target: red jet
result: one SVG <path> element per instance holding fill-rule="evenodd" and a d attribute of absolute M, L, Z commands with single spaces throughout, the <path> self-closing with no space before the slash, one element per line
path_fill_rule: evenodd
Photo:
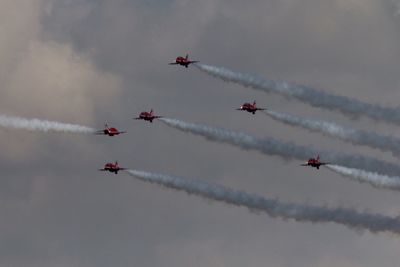
<path fill-rule="evenodd" d="M 238 108 L 237 110 L 240 110 L 247 111 L 247 112 L 255 114 L 257 110 L 267 110 L 264 108 L 258 108 L 256 105 L 256 101 L 252 102 L 254 103 L 245 103 Z"/>
<path fill-rule="evenodd" d="M 123 168 L 119 167 L 118 163 L 116 160 L 115 164 L 111 163 L 106 163 L 103 169 L 99 169 L 99 171 L 108 171 L 112 173 L 118 174 L 119 171 L 126 170 L 126 168 Z"/>
<path fill-rule="evenodd" d="M 150 121 L 152 123 L 153 120 L 158 118 L 162 118 L 162 116 L 155 116 L 153 113 L 153 111 L 152 108 L 150 112 L 146 112 L 146 111 L 140 113 L 139 115 L 140 116 L 133 119 L 137 120 L 141 120 Z"/>
<path fill-rule="evenodd" d="M 112 137 L 113 136 L 121 134 L 126 133 L 126 131 L 120 131 L 117 129 L 113 127 L 108 127 L 107 123 L 106 125 L 105 123 L 104 130 L 100 130 L 95 133 L 95 134 L 100 135 L 107 135 Z"/>
<path fill-rule="evenodd" d="M 180 56 L 176 58 L 175 62 L 169 63 L 169 65 L 178 65 L 185 66 L 187 69 L 189 65 L 195 63 L 200 62 L 198 61 L 190 61 L 188 57 L 188 54 L 185 55 L 187 56 L 183 57 Z"/>
<path fill-rule="evenodd" d="M 322 162 L 321 163 L 320 158 L 319 154 L 315 160 L 315 158 L 311 158 L 306 162 L 308 163 L 302 164 L 300 165 L 303 166 L 308 166 L 313 167 L 319 169 L 321 165 L 326 165 L 331 163 L 326 162 Z"/>

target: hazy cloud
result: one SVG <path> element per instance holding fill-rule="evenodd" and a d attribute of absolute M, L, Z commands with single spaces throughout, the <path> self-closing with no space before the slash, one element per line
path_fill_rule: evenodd
<path fill-rule="evenodd" d="M 387 135 L 396 135 L 397 127 L 367 120 L 349 120 L 338 114 L 317 109 L 277 96 L 246 90 L 205 75 L 194 68 L 185 69 L 166 65 L 177 56 L 186 53 L 206 64 L 221 66 L 306 85 L 324 91 L 386 106 L 398 106 L 400 80 L 398 74 L 400 38 L 397 10 L 392 1 L 356 0 L 344 1 L 297 0 L 205 1 L 179 0 L 158 1 L 98 0 L 3 0 L 0 4 L 0 114 L 59 121 L 98 128 L 105 121 L 129 133 L 115 138 L 0 130 L 1 161 L 0 200 L 0 265 L 9 266 L 166 266 L 227 266 L 262 265 L 308 267 L 353 266 L 392 266 L 398 259 L 398 239 L 387 235 L 360 234 L 329 224 L 320 226 L 279 221 L 263 216 L 254 216 L 243 210 L 207 202 L 134 181 L 129 177 L 103 174 L 95 171 L 108 161 L 120 160 L 121 165 L 181 176 L 198 177 L 234 188 L 271 196 L 290 202 L 356 208 L 390 216 L 398 215 L 399 199 L 397 193 L 378 190 L 339 178 L 338 174 L 322 169 L 318 172 L 276 159 L 215 144 L 170 129 L 157 121 L 152 124 L 130 120 L 141 111 L 154 108 L 158 114 L 242 131 L 257 136 L 267 135 L 326 150 L 331 149 L 395 162 L 391 156 L 368 148 L 354 146 L 279 124 L 264 116 L 252 116 L 232 110 L 243 102 L 255 100 L 275 110 L 327 120 Z"/>

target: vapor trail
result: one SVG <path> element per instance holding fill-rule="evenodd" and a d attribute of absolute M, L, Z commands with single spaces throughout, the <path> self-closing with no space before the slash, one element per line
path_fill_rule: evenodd
<path fill-rule="evenodd" d="M 363 170 L 351 168 L 335 165 L 326 165 L 325 167 L 329 168 L 329 169 L 346 177 L 348 177 L 362 183 L 367 183 L 377 188 L 382 188 L 394 190 L 400 190 L 400 177 L 395 177 L 391 176 L 383 175 L 373 172 L 368 172 Z"/>
<path fill-rule="evenodd" d="M 284 203 L 274 199 L 265 198 L 257 195 L 231 189 L 218 185 L 196 180 L 190 180 L 178 177 L 135 170 L 128 170 L 129 174 L 138 179 L 146 182 L 155 183 L 165 187 L 186 192 L 186 193 L 191 194 L 237 206 L 241 206 L 246 207 L 251 210 L 261 211 L 274 218 L 291 219 L 302 222 L 323 223 L 327 223 L 331 222 L 344 225 L 351 229 L 362 230 L 367 230 L 373 233 L 382 232 L 391 232 L 396 234 L 400 234 L 400 220 L 397 218 L 390 217 L 379 214 L 375 214 L 360 212 L 352 209 L 320 207 L 290 203 Z"/>
<path fill-rule="evenodd" d="M 167 118 L 161 118 L 160 120 L 169 126 L 173 127 L 182 131 L 205 137 L 207 139 L 216 142 L 231 144 L 245 150 L 255 150 L 267 155 L 273 155 L 289 159 L 295 159 L 304 160 L 314 155 L 320 154 L 324 160 L 335 164 L 358 169 L 390 175 L 396 175 L 400 173 L 400 166 L 390 163 L 378 160 L 374 158 L 358 155 L 345 154 L 333 151 L 321 151 L 308 146 L 302 146 L 289 142 L 283 142 L 269 137 L 261 139 L 241 132 L 237 132 L 221 128 L 217 128 L 199 124 L 190 123 L 175 119 Z"/>
<path fill-rule="evenodd" d="M 267 110 L 263 112 L 273 119 L 293 126 L 297 126 L 315 132 L 319 132 L 332 137 L 359 145 L 364 145 L 384 151 L 389 151 L 396 156 L 400 156 L 400 139 L 392 136 L 381 135 L 373 132 L 344 127 L 332 122 L 323 121 L 310 118 L 304 118 L 270 110 Z"/>
<path fill-rule="evenodd" d="M 331 94 L 305 86 L 291 83 L 284 81 L 277 81 L 271 80 L 255 75 L 237 72 L 223 67 L 219 67 L 196 63 L 195 66 L 206 73 L 225 81 L 235 83 L 258 90 L 259 90 L 269 93 L 275 93 L 294 98 L 311 106 L 323 108 L 331 110 L 337 110 L 347 115 L 351 115 L 351 117 L 363 115 L 376 120 L 384 121 L 400 125 L 400 108 L 385 107 L 375 104 L 366 103 L 353 98 Z"/>
<path fill-rule="evenodd" d="M 43 120 L 37 119 L 30 119 L 18 117 L 10 116 L 0 115 L 0 127 L 15 129 L 22 129 L 30 131 L 54 132 L 77 133 L 94 133 L 95 129 L 89 127 L 72 124 L 62 123 L 54 121 Z"/>

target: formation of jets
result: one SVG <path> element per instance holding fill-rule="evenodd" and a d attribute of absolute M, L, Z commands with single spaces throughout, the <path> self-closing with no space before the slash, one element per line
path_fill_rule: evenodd
<path fill-rule="evenodd" d="M 266 110 L 266 108 L 258 108 L 255 100 L 253 103 L 246 102 L 241 105 L 237 110 L 246 111 L 250 113 L 254 114 L 258 111 Z M 200 61 L 193 61 L 189 60 L 189 56 L 187 53 L 185 57 L 180 56 L 176 58 L 174 62 L 169 63 L 169 65 L 178 65 L 183 66 L 187 69 L 190 64 L 196 63 Z M 150 112 L 144 111 L 140 113 L 138 117 L 132 118 L 136 120 L 141 120 L 148 121 L 151 123 L 156 119 L 163 117 L 154 115 L 153 109 L 151 109 Z M 94 133 L 100 135 L 104 135 L 113 136 L 122 134 L 127 132 L 125 131 L 120 131 L 113 127 L 109 127 L 105 123 L 105 128 Z M 319 155 L 315 158 L 310 158 L 305 164 L 301 164 L 301 166 L 307 166 L 319 169 L 321 166 L 330 164 L 329 162 L 320 162 L 320 157 Z M 98 169 L 101 171 L 106 171 L 117 174 L 119 172 L 126 169 L 119 167 L 118 162 L 113 163 L 106 163 L 103 169 Z"/>

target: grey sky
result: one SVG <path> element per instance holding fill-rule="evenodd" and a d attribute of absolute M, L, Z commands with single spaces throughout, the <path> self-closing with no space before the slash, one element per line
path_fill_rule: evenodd
<path fill-rule="evenodd" d="M 151 124 L 130 120 L 141 111 L 152 108 L 161 115 L 247 132 L 261 137 L 265 135 L 326 150 L 333 149 L 347 153 L 359 153 L 396 163 L 389 153 L 352 145 L 278 123 L 261 114 L 254 116 L 233 110 L 243 102 L 256 99 L 259 104 L 279 111 L 329 120 L 357 128 L 395 135 L 398 127 L 365 119 L 350 120 L 339 114 L 317 109 L 275 95 L 258 92 L 212 78 L 194 68 L 187 69 L 166 65 L 177 56 L 187 53 L 202 62 L 300 83 L 331 92 L 389 106 L 399 106 L 400 19 L 396 0 L 303 0 L 234 1 L 222 0 L 129 1 L 59 0 L 1 0 L 0 5 L 0 113 L 80 124 L 98 128 L 106 121 L 130 133 L 116 138 L 67 134 L 48 134 L 0 129 L 0 169 L 0 266 L 77 266 L 81 267 L 132 266 L 205 266 L 354 267 L 397 266 L 400 238 L 386 234 L 358 233 L 334 224 L 318 225 L 282 221 L 251 213 L 244 209 L 231 207 L 137 181 L 126 175 L 110 175 L 96 171 L 104 162 L 118 160 L 124 166 L 220 183 L 230 187 L 295 202 L 349 207 L 397 216 L 400 199 L 398 194 L 351 182 L 327 170 L 300 169 L 298 161 L 285 162 L 281 159 L 209 142 L 198 137 L 184 134 L 157 122 Z"/>

